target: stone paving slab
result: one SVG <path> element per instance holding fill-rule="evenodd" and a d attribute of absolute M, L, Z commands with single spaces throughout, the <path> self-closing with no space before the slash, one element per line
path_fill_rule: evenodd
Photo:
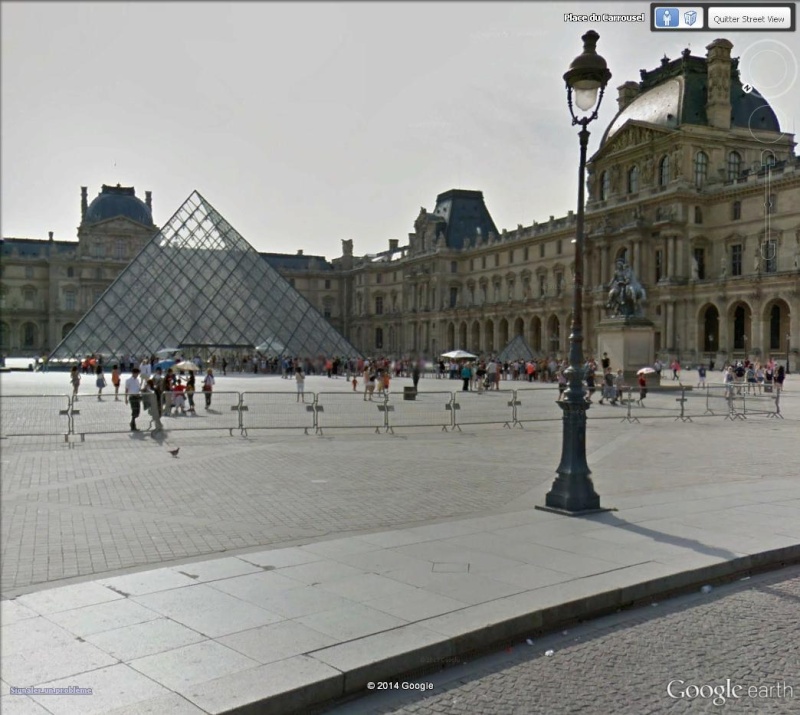
<path fill-rule="evenodd" d="M 781 531 L 800 506 L 800 482 L 775 478 L 738 482 L 736 493 L 707 484 L 660 491 L 657 507 L 634 493 L 615 497 L 616 510 L 583 518 L 563 517 L 533 509 L 372 534 L 333 539 L 282 549 L 258 551 L 27 594 L 4 605 L 11 622 L 2 624 L 3 679 L 10 687 L 66 684 L 97 688 L 97 696 L 2 696 L 10 711 L 61 713 L 84 712 L 158 712 L 192 713 L 297 712 L 363 690 L 369 681 L 395 679 L 479 649 L 648 598 L 768 565 L 770 561 L 800 560 L 799 538 Z M 762 516 L 744 536 L 733 517 Z M 466 565 L 465 571 L 436 570 L 443 558 Z M 398 557 L 413 562 L 413 566 L 392 560 Z"/>

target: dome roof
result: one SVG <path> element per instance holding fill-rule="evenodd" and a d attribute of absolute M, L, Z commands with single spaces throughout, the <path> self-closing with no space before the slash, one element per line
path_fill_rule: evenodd
<path fill-rule="evenodd" d="M 121 216 L 128 218 L 138 223 L 149 226 L 153 225 L 151 210 L 144 202 L 137 198 L 133 187 L 123 187 L 118 184 L 114 187 L 103 185 L 100 194 L 89 204 L 83 219 L 83 224 L 90 224 Z"/>
<path fill-rule="evenodd" d="M 616 115 L 606 131 L 602 141 L 603 145 L 630 120 L 636 120 L 674 130 L 682 125 L 709 125 L 706 109 L 708 78 L 707 58 L 691 56 L 688 50 L 683 52 L 681 58 L 671 61 L 664 57 L 660 67 L 651 71 L 641 70 L 641 80 L 638 84 L 638 95 Z M 731 108 L 731 126 L 766 131 L 781 132 L 777 117 L 765 99 L 756 90 L 745 92 L 739 75 L 738 59 L 732 58 L 731 63 L 730 100 Z"/>

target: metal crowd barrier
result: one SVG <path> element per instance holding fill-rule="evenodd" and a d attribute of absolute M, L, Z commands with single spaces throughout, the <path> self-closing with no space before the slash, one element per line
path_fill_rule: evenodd
<path fill-rule="evenodd" d="M 210 408 L 205 409 L 205 395 L 201 392 L 194 393 L 195 412 L 180 413 L 173 405 L 170 416 L 162 412 L 161 423 L 165 431 L 227 430 L 232 437 L 235 429 L 245 436 L 252 429 L 275 430 L 302 429 L 305 434 L 322 434 L 325 429 L 369 429 L 375 432 L 393 433 L 395 428 L 433 427 L 460 431 L 462 426 L 499 424 L 506 428 L 523 427 L 527 423 L 561 420 L 557 386 L 493 391 L 431 391 L 375 393 L 371 399 L 364 399 L 363 392 L 308 392 L 299 403 L 295 392 L 213 392 Z M 661 418 L 692 422 L 693 418 L 714 417 L 736 420 L 756 416 L 783 419 L 781 400 L 785 397 L 778 389 L 771 393 L 741 385 L 706 385 L 705 390 L 685 388 L 666 391 L 649 388 L 643 404 L 639 402 L 639 386 L 625 386 L 616 406 L 597 405 L 602 392 L 597 390 L 587 415 L 588 420 L 617 419 L 631 423 Z M 131 413 L 122 396 L 117 402 L 111 395 L 97 401 L 96 395 L 87 394 L 74 398 L 68 395 L 36 396 L 3 395 L 0 399 L 0 436 L 11 437 L 64 435 L 67 442 L 70 435 L 107 434 L 128 432 Z M 139 419 L 140 430 L 154 430 L 155 424 L 143 403 Z"/>
<path fill-rule="evenodd" d="M 3 437 L 22 436 L 41 436 L 64 435 L 66 442 L 72 430 L 70 412 L 70 397 L 66 395 L 40 396 L 12 396 L 2 395 L 0 399 L 0 433 Z M 37 406 L 31 409 L 31 403 Z"/>
<path fill-rule="evenodd" d="M 317 401 L 316 393 L 308 392 L 303 395 L 301 401 L 296 393 L 284 392 L 244 392 L 240 408 L 241 421 L 240 426 L 243 435 L 247 435 L 248 430 L 255 429 L 303 429 L 305 434 L 309 434 L 309 429 L 316 430 L 316 414 L 315 405 Z"/>

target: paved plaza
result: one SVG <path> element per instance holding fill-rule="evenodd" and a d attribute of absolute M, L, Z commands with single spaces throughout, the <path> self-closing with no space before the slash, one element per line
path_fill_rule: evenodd
<path fill-rule="evenodd" d="M 534 385 L 543 420 L 506 430 L 501 423 L 466 425 L 459 431 L 412 428 L 377 434 L 372 430 L 327 430 L 320 436 L 296 430 L 235 433 L 170 429 L 161 440 L 147 433 L 48 437 L 11 437 L 2 442 L 3 712 L 62 713 L 223 713 L 250 702 L 269 700 L 272 712 L 289 712 L 363 689 L 368 681 L 412 671 L 499 638 L 554 625 L 568 612 L 579 615 L 663 591 L 796 555 L 800 540 L 799 411 L 789 376 L 781 420 L 758 415 L 739 421 L 717 416 L 676 422 L 675 393 L 651 394 L 647 408 L 632 408 L 640 422 L 622 421 L 628 408 L 593 405 L 589 413 L 588 459 L 603 505 L 619 510 L 579 520 L 535 510 L 552 483 L 561 448 L 561 425 L 552 387 Z M 4 402 L 7 395 L 64 394 L 65 373 L 0 376 Z M 218 379 L 217 391 L 293 391 L 294 385 L 277 377 L 238 376 Z M 10 695 L 10 688 L 49 684 L 93 687 L 93 696 Z M 352 392 L 345 379 L 308 378 L 306 392 Z M 463 410 L 480 410 L 479 401 L 506 400 L 508 395 L 462 395 Z M 459 389 L 460 383 L 424 379 L 423 392 Z M 704 397 L 689 394 L 697 416 L 703 413 Z M 87 386 L 79 404 L 97 401 Z M 396 379 L 395 391 L 410 382 Z"/>

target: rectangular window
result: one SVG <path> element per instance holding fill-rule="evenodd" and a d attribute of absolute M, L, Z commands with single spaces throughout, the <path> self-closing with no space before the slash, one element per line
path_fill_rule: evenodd
<path fill-rule="evenodd" d="M 294 278 L 290 278 L 289 277 L 288 282 L 291 285 L 289 286 L 295 287 L 295 280 Z"/>
<path fill-rule="evenodd" d="M 485 269 L 486 267 L 486 256 L 482 256 L 482 269 Z"/>
<path fill-rule="evenodd" d="M 663 251 L 658 249 L 655 253 L 655 283 L 661 280 L 663 276 Z"/>
<path fill-rule="evenodd" d="M 382 280 L 383 276 L 382 273 L 378 273 L 377 275 L 376 273 L 376 282 L 377 284 L 381 284 L 383 282 Z"/>
<path fill-rule="evenodd" d="M 455 308 L 457 306 L 458 294 L 458 287 L 451 287 L 449 295 L 450 297 L 449 304 L 451 308 Z"/>
<path fill-rule="evenodd" d="M 71 277 L 70 278 L 74 277 L 74 268 L 72 267 L 68 267 L 67 270 L 67 277 Z"/>
<path fill-rule="evenodd" d="M 696 278 L 702 280 L 706 278 L 705 271 L 706 273 L 705 262 L 705 250 L 702 248 L 695 248 L 693 251 L 694 269 L 696 272 Z"/>
<path fill-rule="evenodd" d="M 25 289 L 23 292 L 23 296 L 25 304 L 29 306 L 33 305 L 35 294 L 34 289 Z"/>
<path fill-rule="evenodd" d="M 494 259 L 494 263 L 495 267 L 499 267 L 499 254 L 495 254 Z"/>
<path fill-rule="evenodd" d="M 325 279 L 324 284 L 324 288 L 326 289 L 330 289 L 331 287 L 331 283 L 330 279 Z"/>
<path fill-rule="evenodd" d="M 451 261 L 450 266 L 450 272 L 454 274 L 458 272 L 458 265 L 456 261 Z"/>
<path fill-rule="evenodd" d="M 68 311 L 74 311 L 76 308 L 76 294 L 74 290 L 69 290 L 65 292 L 65 309 Z"/>
<path fill-rule="evenodd" d="M 540 258 L 546 257 L 545 256 L 545 245 L 546 244 L 542 243 L 539 246 L 539 254 Z"/>
<path fill-rule="evenodd" d="M 732 220 L 741 220 L 741 207 L 742 209 L 741 201 L 735 201 L 732 205 Z"/>
<path fill-rule="evenodd" d="M 97 288 L 94 291 L 94 302 L 97 302 L 100 298 L 104 292 L 103 289 Z"/>
<path fill-rule="evenodd" d="M 741 244 L 736 244 L 731 247 L 731 272 L 732 276 L 738 276 L 742 275 L 742 268 L 743 248 Z"/>
<path fill-rule="evenodd" d="M 526 247 L 524 249 L 524 261 L 528 261 L 529 259 L 529 249 L 530 248 Z"/>
<path fill-rule="evenodd" d="M 126 250 L 125 242 L 121 240 L 117 240 L 115 244 L 114 251 L 114 255 L 115 259 L 120 260 L 125 259 L 126 255 Z"/>
<path fill-rule="evenodd" d="M 383 314 L 383 297 L 379 296 L 375 298 L 375 315 L 379 315 Z"/>
<path fill-rule="evenodd" d="M 539 296 L 544 297 L 546 293 L 546 277 L 544 274 L 540 274 L 538 278 L 539 278 Z"/>
<path fill-rule="evenodd" d="M 379 349 L 383 347 L 383 329 L 379 327 L 375 331 L 375 347 Z"/>
<path fill-rule="evenodd" d="M 474 259 L 470 259 L 470 271 L 474 271 Z"/>
<path fill-rule="evenodd" d="M 556 289 L 556 295 L 561 297 L 563 290 L 563 273 L 555 273 Z"/>
<path fill-rule="evenodd" d="M 766 273 L 773 273 L 777 272 L 777 242 L 774 240 L 768 240 L 763 245 L 764 269 Z"/>
<path fill-rule="evenodd" d="M 513 264 L 514 262 L 514 250 L 512 249 L 513 250 L 509 250 L 508 256 L 508 260 L 509 264 Z"/>
<path fill-rule="evenodd" d="M 556 254 L 561 256 L 562 252 L 562 240 L 558 239 L 556 243 Z"/>
<path fill-rule="evenodd" d="M 32 279 L 34 276 L 34 268 L 31 266 L 26 266 L 25 269 L 25 278 L 28 279 Z"/>

